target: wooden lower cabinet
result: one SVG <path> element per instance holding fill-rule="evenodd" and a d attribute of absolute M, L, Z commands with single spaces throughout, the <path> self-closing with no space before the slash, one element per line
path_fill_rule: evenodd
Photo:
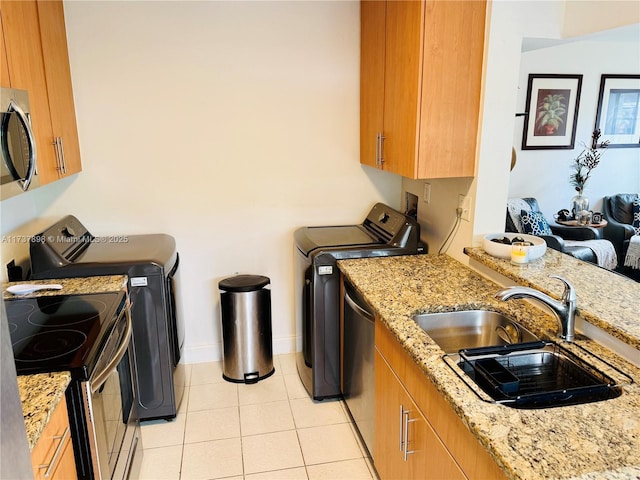
<path fill-rule="evenodd" d="M 453 409 L 382 322 L 375 319 L 375 409 L 374 426 L 375 432 L 374 463 L 381 480 L 429 479 L 448 480 L 464 479 L 481 480 L 501 480 L 506 478 L 502 470 L 458 416 Z M 410 452 L 405 460 L 403 438 L 408 440 L 405 448 Z"/>
<path fill-rule="evenodd" d="M 376 388 L 375 419 L 376 434 L 375 439 L 375 457 L 374 462 L 381 479 L 425 479 L 444 479 L 453 480 L 466 478 L 459 467 L 426 420 L 402 385 L 378 351 L 375 351 L 375 384 Z"/>
<path fill-rule="evenodd" d="M 69 419 L 64 395 L 61 401 L 56 408 L 38 441 L 32 450 L 31 457 L 34 476 L 35 480 L 45 479 L 50 480 L 70 480 L 77 479 L 77 473 L 75 465 L 74 453 L 70 434 Z"/>

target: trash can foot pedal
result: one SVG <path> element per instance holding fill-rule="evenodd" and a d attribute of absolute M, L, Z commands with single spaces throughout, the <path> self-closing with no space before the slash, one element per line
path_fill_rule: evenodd
<path fill-rule="evenodd" d="M 222 376 L 224 380 L 235 383 L 254 384 L 261 380 L 265 379 L 269 377 L 275 373 L 275 367 L 270 372 L 260 377 L 258 372 L 244 373 L 244 379 L 231 378 L 224 374 L 224 372 Z"/>

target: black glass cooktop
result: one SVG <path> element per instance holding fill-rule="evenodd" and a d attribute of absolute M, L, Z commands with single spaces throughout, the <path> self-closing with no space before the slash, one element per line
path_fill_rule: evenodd
<path fill-rule="evenodd" d="M 125 297 L 123 293 L 114 292 L 97 294 L 44 296 L 32 298 L 12 299 L 5 299 L 4 304 L 6 309 L 17 374 L 29 374 L 59 371 L 70 371 L 75 378 L 88 379 L 91 373 L 106 334 L 110 331 L 124 303 Z"/>

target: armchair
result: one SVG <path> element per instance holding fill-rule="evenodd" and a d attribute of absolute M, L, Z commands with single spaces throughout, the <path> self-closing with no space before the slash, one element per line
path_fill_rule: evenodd
<path fill-rule="evenodd" d="M 620 194 L 604 197 L 603 202 L 603 214 L 608 223 L 603 230 L 604 238 L 612 242 L 621 265 L 623 263 L 629 244 L 629 240 L 635 233 L 633 226 L 633 208 L 632 203 L 638 198 L 638 194 L 630 193 L 632 194 Z"/>
<path fill-rule="evenodd" d="M 549 229 L 545 234 L 535 234 L 545 240 L 548 247 L 582 260 L 597 264 L 597 258 L 593 250 L 587 246 L 575 245 L 566 245 L 564 240 L 595 240 L 601 238 L 601 234 L 597 229 L 590 227 L 570 227 L 546 223 Z M 522 225 L 521 214 L 522 210 L 536 214 L 542 215 L 537 199 L 528 197 L 530 198 L 516 198 L 508 200 L 505 230 L 507 232 L 527 233 Z"/>

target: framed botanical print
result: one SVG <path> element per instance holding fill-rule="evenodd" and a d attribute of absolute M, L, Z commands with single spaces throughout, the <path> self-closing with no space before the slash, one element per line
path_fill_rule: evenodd
<path fill-rule="evenodd" d="M 601 141 L 609 140 L 609 148 L 640 148 L 640 75 L 625 75 L 603 74 L 601 78 L 595 128 L 601 130 Z"/>
<path fill-rule="evenodd" d="M 582 80 L 583 75 L 541 74 L 529 74 L 528 81 L 526 103 L 526 115 L 522 143 L 522 150 L 539 149 L 573 149 L 574 145 Z"/>

